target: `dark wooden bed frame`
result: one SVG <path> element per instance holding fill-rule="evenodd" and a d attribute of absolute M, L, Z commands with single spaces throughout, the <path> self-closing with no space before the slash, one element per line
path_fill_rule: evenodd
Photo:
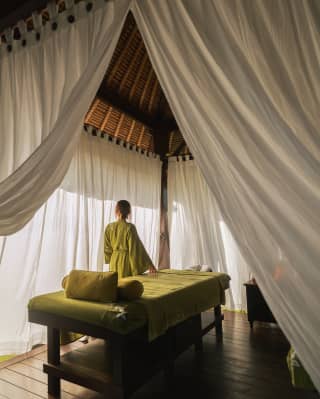
<path fill-rule="evenodd" d="M 29 321 L 47 326 L 48 358 L 43 367 L 44 372 L 48 374 L 48 393 L 56 398 L 60 398 L 61 389 L 59 380 L 63 379 L 88 388 L 101 393 L 107 398 L 116 397 L 123 399 L 127 398 L 159 371 L 164 370 L 167 382 L 171 382 L 173 375 L 175 358 L 192 345 L 195 345 L 196 351 L 202 351 L 202 337 L 215 327 L 217 340 L 221 342 L 223 337 L 221 308 L 218 304 L 214 309 L 214 321 L 203 328 L 200 314 L 190 318 L 171 328 L 164 334 L 153 341 L 149 342 L 147 326 L 136 330 L 128 335 L 119 334 L 102 327 L 41 311 L 29 311 Z M 60 329 L 76 332 L 98 338 L 79 349 L 67 353 L 60 358 Z"/>

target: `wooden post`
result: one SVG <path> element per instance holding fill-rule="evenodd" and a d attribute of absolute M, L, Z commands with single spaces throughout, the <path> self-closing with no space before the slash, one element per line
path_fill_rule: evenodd
<path fill-rule="evenodd" d="M 196 352 L 202 352 L 203 348 L 202 333 L 202 324 L 201 313 L 195 317 L 196 328 L 196 332 L 197 336 L 196 341 L 194 346 Z"/>
<path fill-rule="evenodd" d="M 169 151 L 169 147 L 170 131 L 156 131 L 154 137 L 154 144 L 155 152 L 160 155 L 162 161 L 161 182 L 161 198 L 160 221 L 160 238 L 159 257 L 159 261 L 158 265 L 159 269 L 170 268 L 170 248 L 169 241 L 168 218 L 168 207 L 167 188 L 168 166 L 168 162 L 167 155 Z"/>
<path fill-rule="evenodd" d="M 159 260 L 159 268 L 161 269 L 170 268 L 170 247 L 169 238 L 168 215 L 168 196 L 167 198 L 168 192 L 167 188 L 168 168 L 168 160 L 164 158 L 162 166 L 161 187 L 161 202 L 160 225 L 160 237 Z"/>
<path fill-rule="evenodd" d="M 126 389 L 126 380 L 125 382 L 126 377 L 125 350 L 125 344 L 126 346 L 125 340 L 117 335 L 113 335 L 108 341 L 105 341 L 105 345 L 106 349 L 111 351 L 112 373 L 113 384 L 114 383 L 116 387 L 116 399 L 125 399 L 128 397 L 128 393 Z M 108 396 L 106 392 L 106 397 Z"/>
<path fill-rule="evenodd" d="M 223 338 L 222 322 L 223 318 L 221 312 L 221 307 L 222 306 L 218 305 L 214 307 L 215 322 L 216 338 L 218 342 L 222 342 Z"/>
<path fill-rule="evenodd" d="M 60 364 L 60 331 L 59 329 L 48 326 L 47 331 L 47 335 L 48 353 L 47 357 L 48 363 L 56 366 Z M 59 398 L 61 393 L 60 378 L 52 375 L 48 374 L 48 393 L 54 397 Z"/>
<path fill-rule="evenodd" d="M 172 386 L 174 381 L 174 363 L 175 359 L 174 346 L 174 338 L 175 340 L 174 332 L 174 328 L 170 328 L 166 333 L 165 335 L 166 339 L 166 356 L 164 368 L 164 372 L 165 380 L 168 388 L 169 390 Z"/>

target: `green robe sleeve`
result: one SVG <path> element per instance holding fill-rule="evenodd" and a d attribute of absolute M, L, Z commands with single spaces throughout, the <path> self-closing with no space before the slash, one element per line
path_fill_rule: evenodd
<path fill-rule="evenodd" d="M 105 263 L 108 264 L 110 263 L 111 256 L 113 251 L 112 249 L 109 232 L 108 225 L 105 230 L 104 239 L 104 247 Z"/>
<path fill-rule="evenodd" d="M 132 224 L 128 234 L 128 242 L 129 258 L 131 271 L 132 275 L 142 274 L 149 269 L 149 267 L 153 265 L 153 263 L 148 254 L 144 246 L 139 237 L 135 226 Z"/>

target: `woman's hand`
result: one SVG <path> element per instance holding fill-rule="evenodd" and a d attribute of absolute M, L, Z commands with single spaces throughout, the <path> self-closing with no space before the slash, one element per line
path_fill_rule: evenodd
<path fill-rule="evenodd" d="M 157 274 L 157 270 L 154 265 L 150 265 L 152 266 L 149 266 L 149 274 L 155 276 Z"/>

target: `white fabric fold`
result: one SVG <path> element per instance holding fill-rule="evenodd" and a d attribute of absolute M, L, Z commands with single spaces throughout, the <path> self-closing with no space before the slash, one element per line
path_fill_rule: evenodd
<path fill-rule="evenodd" d="M 37 210 L 60 184 L 68 168 L 81 131 L 84 117 L 105 73 L 121 31 L 124 20 L 128 10 L 129 0 L 105 1 L 96 0 L 92 11 L 88 14 L 83 1 L 74 7 L 75 21 L 72 25 L 66 21 L 66 13 L 59 14 L 56 20 L 59 29 L 51 31 L 51 23 L 41 29 L 41 39 L 38 43 L 29 33 L 30 42 L 26 47 L 17 48 L 18 44 L 14 43 L 13 52 L 6 54 L 2 45 L 0 57 L 0 88 L 1 96 L 0 121 L 0 235 L 6 235 L 16 232 L 29 221 Z"/>
<path fill-rule="evenodd" d="M 320 277 L 320 138 L 319 134 L 320 118 L 320 55 L 320 3 L 315 1 L 272 0 L 268 1 L 230 0 L 197 1 L 187 0 L 176 1 L 164 0 L 158 1 L 140 0 L 133 3 L 133 12 L 157 75 L 185 139 L 216 199 L 223 216 L 281 327 L 298 354 L 316 386 L 320 391 L 320 311 L 319 281 Z"/>
<path fill-rule="evenodd" d="M 169 159 L 168 176 L 168 210 L 170 241 L 170 263 L 174 268 L 183 269 L 198 265 L 207 266 L 213 271 L 226 273 L 231 276 L 230 288 L 227 292 L 226 305 L 228 309 L 246 310 L 246 295 L 243 283 L 249 279 L 249 269 L 240 252 L 236 243 L 223 219 L 217 203 L 212 193 L 194 160 L 178 160 L 174 157 Z"/>

